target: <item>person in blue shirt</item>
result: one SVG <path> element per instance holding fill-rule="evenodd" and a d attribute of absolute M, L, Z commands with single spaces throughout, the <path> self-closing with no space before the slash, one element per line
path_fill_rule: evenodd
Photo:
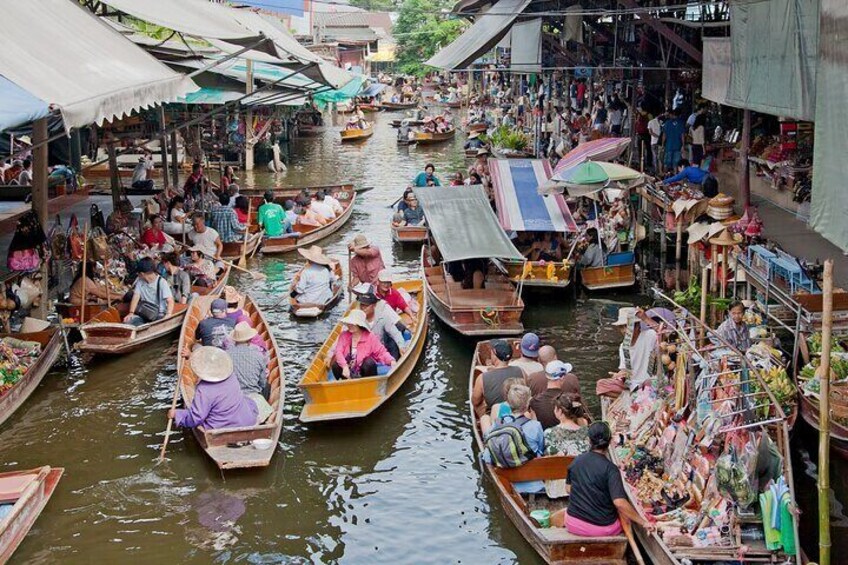
<path fill-rule="evenodd" d="M 413 182 L 414 187 L 424 187 L 428 186 L 428 183 L 432 182 L 434 186 L 442 186 L 440 181 L 435 175 L 435 166 L 429 162 L 425 167 L 424 171 L 418 173 Z"/>
<path fill-rule="evenodd" d="M 662 131 L 664 139 L 665 150 L 663 163 L 666 170 L 671 170 L 674 165 L 681 159 L 681 151 L 684 144 L 685 126 L 685 122 L 681 119 L 677 110 L 673 110 L 669 112 L 669 119 L 662 125 Z"/>
<path fill-rule="evenodd" d="M 677 163 L 677 174 L 668 178 L 663 181 L 664 185 L 685 181 L 689 183 L 701 185 L 706 178 L 710 176 L 709 172 L 700 168 L 701 167 L 691 166 L 687 159 L 680 159 Z"/>

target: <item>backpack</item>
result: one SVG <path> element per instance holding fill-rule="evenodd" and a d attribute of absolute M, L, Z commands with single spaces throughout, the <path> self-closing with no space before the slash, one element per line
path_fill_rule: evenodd
<path fill-rule="evenodd" d="M 516 468 L 534 458 L 535 454 L 528 445 L 521 427 L 530 420 L 524 416 L 516 418 L 507 415 L 502 421 L 491 428 L 484 438 L 485 449 L 489 454 L 492 462 L 496 467 L 505 468 Z"/>

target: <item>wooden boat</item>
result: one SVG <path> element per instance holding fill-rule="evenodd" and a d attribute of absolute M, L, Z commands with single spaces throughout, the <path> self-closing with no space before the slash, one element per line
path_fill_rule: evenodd
<path fill-rule="evenodd" d="M 123 317 L 117 307 L 107 308 L 79 327 L 83 340 L 75 345 L 78 350 L 95 354 L 118 355 L 136 351 L 152 341 L 176 331 L 181 327 L 188 308 L 187 304 L 176 304 L 172 314 L 156 321 L 138 326 L 134 326 L 123 322 Z M 216 283 L 214 287 L 193 287 L 192 290 L 202 296 L 219 297 L 227 281 L 231 267 L 227 267 Z"/>
<path fill-rule="evenodd" d="M 81 310 L 80 306 L 65 302 L 57 302 L 55 305 L 57 314 L 63 318 L 65 328 L 77 327 L 81 321 L 80 318 Z M 98 302 L 96 303 L 90 303 L 86 304 L 84 313 L 85 319 L 81 322 L 87 322 L 91 320 L 98 314 L 112 306 L 104 302 Z M 116 308 L 121 305 L 116 303 Z M 116 295 L 116 299 L 121 298 Z"/>
<path fill-rule="evenodd" d="M 10 514 L 0 521 L 0 563 L 8 563 L 14 552 L 24 539 L 40 515 L 56 488 L 64 472 L 63 468 L 44 466 L 38 469 L 0 473 L 0 503 L 14 503 Z"/>
<path fill-rule="evenodd" d="M 250 295 L 245 297 L 244 309 L 252 325 L 263 339 L 269 355 L 268 366 L 268 382 L 270 386 L 270 396 L 268 400 L 273 410 L 266 423 L 246 427 L 215 429 L 193 428 L 194 436 L 209 457 L 222 469 L 262 467 L 268 466 L 276 450 L 283 425 L 282 415 L 285 396 L 285 377 L 282 372 L 277 345 L 270 327 Z M 182 326 L 178 351 L 191 350 L 195 343 L 195 331 L 199 322 L 208 316 L 213 296 L 197 298 L 191 302 L 188 313 Z M 177 371 L 181 395 L 185 406 L 189 406 L 193 400 L 197 379 L 183 355 L 177 355 Z M 268 439 L 273 442 L 271 448 L 262 450 L 256 448 L 250 443 L 257 439 Z"/>
<path fill-rule="evenodd" d="M 365 140 L 373 135 L 374 131 L 374 127 L 370 125 L 363 129 L 354 128 L 348 129 L 344 129 L 340 131 L 342 141 L 345 142 Z"/>
<path fill-rule="evenodd" d="M 37 342 L 41 344 L 41 351 L 38 357 L 23 376 L 9 389 L 4 392 L 0 392 L 0 426 L 27 400 L 59 357 L 63 339 L 59 328 L 52 326 L 43 331 L 23 333 L 0 334 L 0 338 L 9 337 L 25 341 Z"/>
<path fill-rule="evenodd" d="M 254 255 L 260 247 L 262 243 L 262 233 L 257 229 L 252 229 L 247 239 L 246 250 L 244 240 L 222 243 L 223 248 L 221 256 L 223 260 L 230 261 L 237 261 L 241 256 L 244 249 L 245 256 L 250 257 Z M 250 216 L 253 216 L 253 211 Z"/>
<path fill-rule="evenodd" d="M 544 493 L 531 495 L 521 494 L 513 486 L 517 482 L 565 479 L 573 457 L 558 455 L 537 457 L 517 468 L 500 468 L 481 462 L 485 474 L 493 484 L 504 512 L 515 527 L 546 563 L 562 564 L 567 563 L 617 565 L 626 565 L 627 539 L 624 535 L 592 538 L 577 536 L 560 527 L 542 527 L 529 515 L 533 510 L 543 509 L 555 512 L 568 506 L 568 498 L 554 499 L 548 498 Z M 482 374 L 481 367 L 489 356 L 490 342 L 484 341 L 477 344 L 471 366 L 468 391 L 470 400 L 475 381 Z M 485 448 L 477 414 L 473 405 L 469 401 L 475 443 L 480 453 Z"/>
<path fill-rule="evenodd" d="M 314 318 L 319 316 L 326 312 L 334 305 L 335 305 L 341 296 L 344 284 L 344 279 L 340 263 L 336 262 L 333 267 L 334 272 L 337 279 L 333 286 L 333 293 L 331 298 L 326 302 L 322 304 L 310 303 L 301 303 L 294 297 L 290 296 L 290 311 L 293 316 L 303 318 Z"/>
<path fill-rule="evenodd" d="M 285 199 L 289 198 L 293 199 L 299 195 L 302 191 L 307 191 L 310 195 L 320 190 L 334 194 L 348 192 L 360 192 L 369 190 L 374 187 L 355 187 L 353 183 L 348 182 L 330 185 L 320 185 L 297 187 L 274 187 L 270 189 L 274 192 L 275 199 Z M 259 206 L 264 203 L 263 198 L 264 193 L 268 188 L 257 187 L 252 189 L 242 189 L 241 193 L 253 198 L 253 209 L 258 211 Z"/>
<path fill-rule="evenodd" d="M 298 124 L 298 135 L 302 137 L 310 137 L 319 135 L 323 131 L 321 126 L 312 125 L 306 124 Z"/>
<path fill-rule="evenodd" d="M 562 262 L 546 262 L 542 261 L 524 262 L 513 260 L 503 260 L 502 263 L 508 274 L 509 279 L 515 284 L 523 283 L 524 287 L 537 288 L 563 289 L 569 286 L 571 282 L 573 265 Z"/>
<path fill-rule="evenodd" d="M 364 113 L 374 113 L 380 111 L 380 106 L 372 104 L 358 104 L 360 110 Z M 355 109 L 352 105 L 350 108 L 337 110 L 337 113 L 341 115 L 346 115 L 355 113 Z"/>
<path fill-rule="evenodd" d="M 382 102 L 381 105 L 382 108 L 387 111 L 396 111 L 414 109 L 418 104 L 417 100 L 412 102 L 395 103 L 391 102 Z"/>
<path fill-rule="evenodd" d="M 474 133 L 472 132 L 483 133 L 488 130 L 488 125 L 484 122 L 477 122 L 466 125 L 466 129 L 467 133 Z"/>
<path fill-rule="evenodd" d="M 424 347 L 428 325 L 427 308 L 427 297 L 420 280 L 407 280 L 394 283 L 395 288 L 404 288 L 419 304 L 418 318 L 414 321 L 407 315 L 402 313 L 401 318 L 413 334 L 410 344 L 390 372 L 385 375 L 346 380 L 328 380 L 331 362 L 331 353 L 342 330 L 341 323 L 337 324 L 314 358 L 298 385 L 303 391 L 305 403 L 300 415 L 302 423 L 367 417 L 387 401 L 403 384 L 412 372 Z M 348 310 L 359 307 L 355 301 Z"/>
<path fill-rule="evenodd" d="M 453 139 L 456 133 L 456 129 L 453 128 L 447 131 L 439 133 L 437 132 L 426 132 L 414 131 L 414 141 L 419 144 L 430 144 L 444 142 Z"/>
<path fill-rule="evenodd" d="M 423 124 L 423 120 L 407 118 L 408 119 L 395 119 L 390 122 L 390 126 L 394 128 L 400 128 L 403 121 L 407 121 L 407 125 L 412 126 L 419 126 Z"/>
<path fill-rule="evenodd" d="M 427 226 L 396 226 L 392 225 L 392 240 L 401 244 L 420 244 L 426 241 L 429 233 Z"/>
<path fill-rule="evenodd" d="M 591 291 L 633 286 L 636 282 L 635 267 L 635 256 L 633 252 L 611 253 L 607 258 L 607 265 L 600 267 L 583 267 L 579 270 L 583 286 Z"/>
<path fill-rule="evenodd" d="M 799 387 L 798 391 L 799 405 L 799 409 L 801 416 L 807 424 L 811 426 L 817 433 L 820 432 L 820 405 L 818 399 L 807 396 Z M 848 427 L 842 425 L 832 417 L 830 423 L 830 449 L 837 453 L 841 458 L 848 459 Z"/>
<path fill-rule="evenodd" d="M 447 280 L 443 266 L 431 264 L 429 245 L 423 245 L 421 255 L 421 260 L 425 277 L 425 285 L 431 310 L 445 323 L 463 335 L 472 336 L 516 335 L 525 332 L 521 317 L 524 307 L 524 303 L 513 287 L 508 278 L 495 269 L 490 269 L 484 289 L 461 289 L 461 283 Z"/>
<path fill-rule="evenodd" d="M 308 226 L 299 224 L 294 226 L 294 231 L 298 233 L 299 237 L 265 238 L 262 248 L 262 254 L 279 254 L 291 252 L 300 247 L 311 245 L 339 230 L 349 219 L 352 213 L 357 196 L 356 192 L 341 186 L 330 192 L 344 207 L 344 211 L 331 222 L 323 226 Z"/>

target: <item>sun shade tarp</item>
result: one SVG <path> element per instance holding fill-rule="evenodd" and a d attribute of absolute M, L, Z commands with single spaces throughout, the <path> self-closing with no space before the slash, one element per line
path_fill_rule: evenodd
<path fill-rule="evenodd" d="M 554 170 L 553 178 L 555 181 L 559 174 L 587 160 L 602 161 L 610 161 L 619 157 L 630 144 L 630 138 L 621 138 L 609 137 L 585 142 L 580 144 L 564 156 L 557 164 Z"/>
<path fill-rule="evenodd" d="M 426 214 L 429 230 L 446 262 L 478 258 L 497 258 L 523 260 L 522 256 L 512 243 L 498 222 L 481 185 L 464 187 L 415 187 L 414 192 Z"/>
<path fill-rule="evenodd" d="M 550 165 L 547 160 L 532 159 L 489 159 L 489 168 L 495 194 L 498 218 L 503 229 L 508 231 L 577 232 L 577 226 L 562 195 L 556 194 L 546 197 L 539 194 L 538 189 L 551 175 Z"/>
<path fill-rule="evenodd" d="M 31 122 L 49 115 L 50 111 L 48 104 L 15 84 L 4 77 L 0 75 L 0 131 L 1 131 Z"/>
<path fill-rule="evenodd" d="M 488 12 L 477 15 L 475 23 L 454 41 L 442 49 L 424 64 L 448 70 L 465 68 L 481 55 L 492 49 L 506 34 L 515 20 L 529 4 L 531 0 L 500 0 L 493 5 Z"/>
<path fill-rule="evenodd" d="M 0 3 L 4 27 L 0 37 L 0 74 L 37 98 L 46 102 L 61 112 L 66 129 L 76 128 L 128 115 L 131 111 L 174 100 L 198 88 L 189 78 L 170 69 L 76 3 L 65 0 L 30 0 L 18 2 L 8 0 Z"/>
<path fill-rule="evenodd" d="M 726 104 L 727 95 L 729 87 L 731 62 L 731 42 L 729 37 L 704 37 L 703 43 L 702 97 L 720 104 Z"/>
<path fill-rule="evenodd" d="M 513 24 L 510 34 L 511 38 L 510 65 L 513 72 L 530 73 L 541 73 L 542 34 L 541 30 L 542 18 L 535 18 L 530 20 L 517 22 Z"/>

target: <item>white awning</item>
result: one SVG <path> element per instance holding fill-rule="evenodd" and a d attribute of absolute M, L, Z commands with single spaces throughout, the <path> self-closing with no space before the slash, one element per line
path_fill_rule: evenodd
<path fill-rule="evenodd" d="M 511 42 L 510 64 L 512 71 L 523 73 L 540 73 L 542 60 L 541 56 L 542 48 L 541 17 L 514 23 L 510 32 Z"/>
<path fill-rule="evenodd" d="M 452 43 L 442 49 L 425 63 L 428 65 L 448 70 L 465 68 L 481 55 L 493 48 L 509 30 L 511 25 L 529 4 L 531 0 L 500 0 L 492 6 L 488 12 L 476 16 L 476 22 Z"/>
<path fill-rule="evenodd" d="M 135 110 L 163 102 L 169 102 L 199 89 L 190 78 L 171 70 L 76 3 L 65 0 L 0 0 L 0 10 L 4 17 L 4 29 L 0 36 L 0 73 L 18 86 L 60 111 L 66 128 L 75 128 L 124 116 Z"/>

